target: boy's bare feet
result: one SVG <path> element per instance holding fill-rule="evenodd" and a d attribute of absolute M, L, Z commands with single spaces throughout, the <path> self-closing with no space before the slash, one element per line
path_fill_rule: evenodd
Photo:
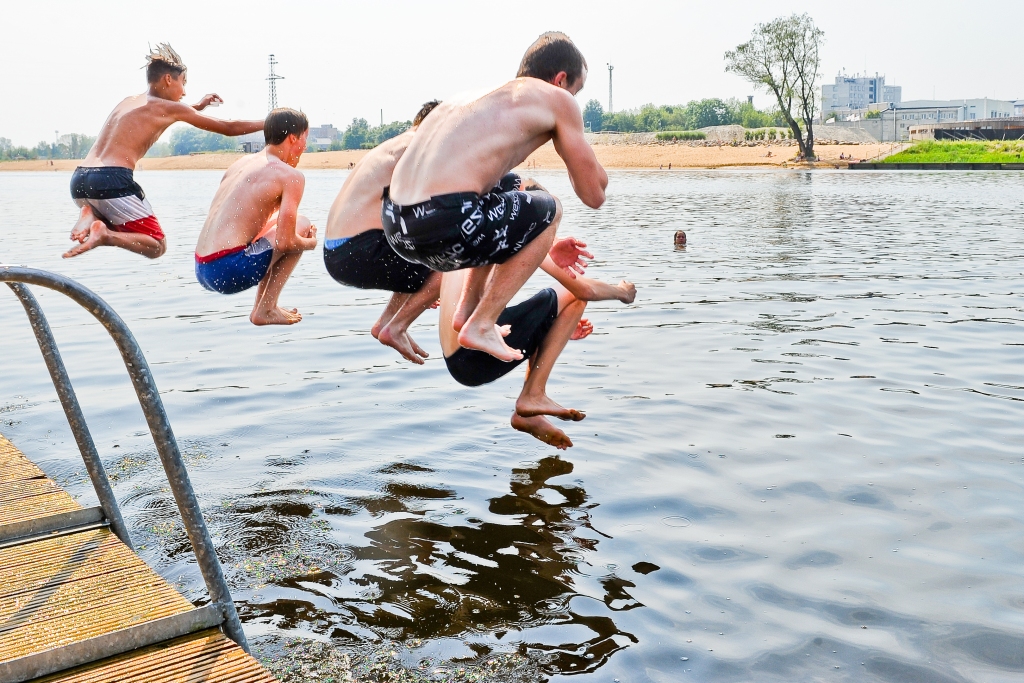
<path fill-rule="evenodd" d="M 618 287 L 621 293 L 618 299 L 621 303 L 630 304 L 635 300 L 636 294 L 636 288 L 634 284 L 623 279 L 619 284 Z"/>
<path fill-rule="evenodd" d="M 417 344 L 405 330 L 392 330 L 390 325 L 386 325 L 375 337 L 382 343 L 393 348 L 409 361 L 422 365 L 429 354 Z"/>
<path fill-rule="evenodd" d="M 576 330 L 570 335 L 570 340 L 579 340 L 588 337 L 593 332 L 594 328 L 593 324 L 587 319 L 582 319 L 578 322 Z"/>
<path fill-rule="evenodd" d="M 522 360 L 523 356 L 521 351 L 511 348 L 504 343 L 503 337 L 509 333 L 504 329 L 496 324 L 482 327 L 471 325 L 463 326 L 458 336 L 458 342 L 462 347 L 482 351 L 504 361 Z"/>
<path fill-rule="evenodd" d="M 586 417 L 584 413 L 575 409 L 565 408 L 556 403 L 545 394 L 534 396 L 521 394 L 516 403 L 516 413 L 523 417 L 531 417 L 541 415 L 549 415 L 566 421 L 580 421 Z"/>
<path fill-rule="evenodd" d="M 288 310 L 280 307 L 275 307 L 268 310 L 253 310 L 250 316 L 250 320 L 252 324 L 260 326 L 265 325 L 289 325 L 294 324 L 302 320 L 302 315 L 298 313 L 297 309 Z"/>
<path fill-rule="evenodd" d="M 371 328 L 370 332 L 372 337 L 379 340 L 382 329 L 387 325 L 390 320 L 391 319 L 385 320 L 385 314 L 388 312 L 386 311 L 374 324 Z"/>
<path fill-rule="evenodd" d="M 466 323 L 473 312 L 476 302 L 471 302 L 467 301 L 467 297 L 463 295 L 458 304 L 452 322 L 453 329 L 457 332 L 461 332 Z"/>
<path fill-rule="evenodd" d="M 83 228 L 76 227 L 71 234 L 71 239 L 81 243 L 63 254 L 63 258 L 70 258 L 105 244 L 110 231 L 103 222 L 99 220 L 94 220 L 87 227 Z"/>
<path fill-rule="evenodd" d="M 573 445 L 569 437 L 561 430 L 557 428 L 545 418 L 541 416 L 524 417 L 514 412 L 511 419 L 511 426 L 515 429 L 529 434 L 542 441 L 559 449 L 564 450 Z"/>

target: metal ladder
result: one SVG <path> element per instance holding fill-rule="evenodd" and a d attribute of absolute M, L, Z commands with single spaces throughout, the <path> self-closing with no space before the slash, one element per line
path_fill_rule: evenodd
<path fill-rule="evenodd" d="M 36 285 L 60 292 L 87 310 L 104 326 L 119 350 L 138 397 L 211 600 L 205 607 L 147 622 L 63 646 L 0 663 L 0 680 L 15 683 L 50 674 L 217 626 L 248 654 L 249 648 L 227 584 L 148 363 L 128 327 L 106 302 L 87 288 L 66 277 L 46 271 L 24 267 L 0 266 L 0 282 L 5 282 L 22 303 L 100 503 L 98 507 L 82 509 L 0 526 L 0 548 L 107 526 L 130 549 L 134 549 L 108 479 L 45 316 L 27 284 Z"/>

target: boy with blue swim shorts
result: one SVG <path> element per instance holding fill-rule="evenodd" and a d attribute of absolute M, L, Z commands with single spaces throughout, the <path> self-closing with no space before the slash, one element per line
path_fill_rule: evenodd
<path fill-rule="evenodd" d="M 197 244 L 195 255 L 195 271 L 198 282 L 207 290 L 230 295 L 258 286 L 250 321 L 257 325 L 298 323 L 302 316 L 295 310 L 278 306 L 278 298 L 288 278 L 296 266 L 303 252 L 316 248 L 316 228 L 297 211 L 304 189 L 304 176 L 295 168 L 306 146 L 308 121 L 303 113 L 290 109 L 274 109 L 264 121 L 264 134 L 267 145 L 262 152 L 245 156 L 230 166 L 223 176 Z"/>

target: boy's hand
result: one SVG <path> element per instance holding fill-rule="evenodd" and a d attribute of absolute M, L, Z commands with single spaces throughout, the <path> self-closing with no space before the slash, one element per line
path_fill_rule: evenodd
<path fill-rule="evenodd" d="M 577 274 L 583 274 L 588 264 L 582 258 L 594 259 L 593 255 L 585 250 L 586 243 L 573 237 L 567 237 L 555 241 L 550 250 L 548 255 L 557 266 L 565 270 L 570 277 L 576 278 Z"/>
<path fill-rule="evenodd" d="M 211 105 L 216 106 L 223 103 L 223 99 L 219 95 L 211 93 L 204 96 L 201 101 L 192 107 L 198 111 L 203 111 L 206 107 Z"/>

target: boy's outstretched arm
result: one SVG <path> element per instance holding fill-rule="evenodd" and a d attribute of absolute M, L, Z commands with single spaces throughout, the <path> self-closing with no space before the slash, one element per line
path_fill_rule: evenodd
<path fill-rule="evenodd" d="M 617 300 L 628 304 L 634 301 L 636 294 L 636 287 L 631 283 L 624 280 L 618 285 L 612 285 L 599 280 L 580 275 L 575 277 L 570 277 L 563 268 L 558 267 L 550 257 L 546 257 L 540 267 L 557 281 L 574 296 L 578 299 L 589 302 L 611 300 Z"/>
<path fill-rule="evenodd" d="M 304 177 L 296 171 L 292 171 L 293 177 L 289 177 L 284 185 L 276 230 L 275 250 L 282 252 L 298 252 L 314 249 L 317 245 L 315 225 L 310 227 L 310 236 L 306 237 L 298 234 L 296 228 L 298 213 L 298 207 L 304 191 Z"/>
<path fill-rule="evenodd" d="M 188 123 L 200 129 L 229 136 L 237 136 L 264 130 L 264 121 L 223 120 L 211 117 L 201 113 L 198 109 L 199 105 L 194 106 L 176 103 L 175 119 Z M 209 103 L 206 99 L 217 96 L 207 95 L 200 103 L 205 108 Z"/>

